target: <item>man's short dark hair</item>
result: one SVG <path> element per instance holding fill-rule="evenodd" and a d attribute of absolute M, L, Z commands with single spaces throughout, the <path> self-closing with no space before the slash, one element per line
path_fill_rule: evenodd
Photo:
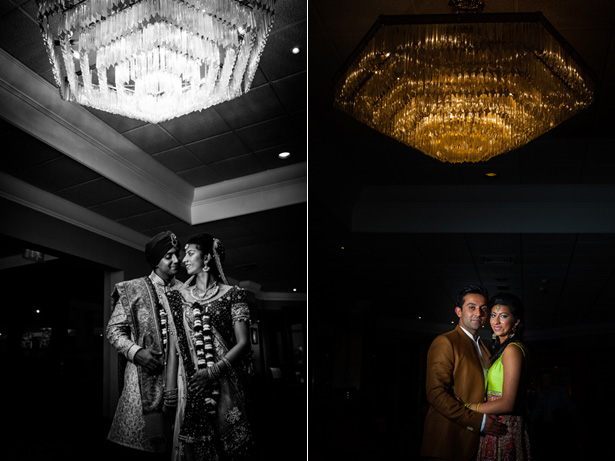
<path fill-rule="evenodd" d="M 465 296 L 469 294 L 478 294 L 484 296 L 487 301 L 489 300 L 489 295 L 487 289 L 479 285 L 470 285 L 465 287 L 458 293 L 455 307 L 459 307 L 462 308 L 463 306 Z"/>

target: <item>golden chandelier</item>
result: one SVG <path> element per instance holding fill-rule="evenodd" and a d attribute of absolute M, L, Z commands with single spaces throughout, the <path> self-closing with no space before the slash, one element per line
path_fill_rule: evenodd
<path fill-rule="evenodd" d="M 38 19 L 61 98 L 102 110 L 154 123 L 164 121 L 238 97 L 249 90 L 273 22 L 275 0 L 37 0 L 39 8 Z"/>
<path fill-rule="evenodd" d="M 593 102 L 594 77 L 574 51 L 541 13 L 480 14 L 466 14 L 403 16 L 381 16 L 348 61 L 337 80 L 335 88 L 335 106 L 361 122 L 399 141 L 443 162 L 473 162 L 484 161 L 522 146 L 586 108 Z"/>

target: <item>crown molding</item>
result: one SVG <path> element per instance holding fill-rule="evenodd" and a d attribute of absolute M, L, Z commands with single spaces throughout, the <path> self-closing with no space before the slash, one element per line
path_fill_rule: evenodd
<path fill-rule="evenodd" d="M 130 247 L 142 251 L 149 237 L 142 234 L 63 198 L 42 190 L 0 171 L 0 196 L 14 202 L 89 231 Z"/>
<path fill-rule="evenodd" d="M 263 172 L 198 188 L 192 186 L 80 105 L 62 100 L 57 89 L 4 51 L 0 49 L 0 98 L 1 116 L 14 125 L 103 176 L 187 223 L 194 225 L 300 203 L 307 202 L 307 169 L 306 162 Z"/>

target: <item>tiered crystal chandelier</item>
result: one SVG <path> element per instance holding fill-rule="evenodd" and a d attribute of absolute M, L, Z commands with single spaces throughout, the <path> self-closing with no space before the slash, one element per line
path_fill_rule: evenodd
<path fill-rule="evenodd" d="M 40 24 L 56 82 L 64 99 L 105 111 L 155 123 L 167 120 L 235 98 L 249 90 L 262 52 L 273 23 L 275 0 L 38 0 Z"/>
<path fill-rule="evenodd" d="M 482 14 L 465 14 L 412 16 L 381 16 L 343 69 L 335 87 L 335 106 L 365 124 L 440 161 L 453 163 L 483 161 L 526 144 L 590 105 L 593 101 L 594 78 L 574 51 L 540 13 L 516 14 Z"/>

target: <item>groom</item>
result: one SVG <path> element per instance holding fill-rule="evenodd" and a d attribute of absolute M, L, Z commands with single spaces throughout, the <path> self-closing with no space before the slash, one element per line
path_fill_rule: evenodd
<path fill-rule="evenodd" d="M 137 450 L 130 455 L 131 459 L 166 459 L 169 448 L 168 438 L 168 424 L 162 411 L 166 349 L 169 339 L 166 323 L 168 316 L 165 293 L 178 288 L 183 284 L 174 278 L 180 267 L 179 242 L 173 232 L 167 231 L 154 236 L 145 246 L 145 257 L 153 271 L 147 276 L 119 283 L 115 287 L 112 296 L 114 308 L 107 326 L 107 338 L 119 354 L 122 369 L 120 377 L 122 390 L 108 436 L 109 440 L 124 447 Z"/>
<path fill-rule="evenodd" d="M 427 359 L 426 391 L 429 408 L 425 419 L 421 455 L 427 459 L 450 460 L 472 460 L 476 458 L 481 432 L 494 435 L 503 435 L 506 431 L 506 426 L 496 420 L 494 415 L 485 415 L 468 409 L 456 397 L 460 398 L 463 402 L 484 402 L 486 373 L 490 364 L 489 360 L 490 354 L 480 339 L 478 333 L 487 318 L 488 291 L 481 286 L 471 285 L 460 291 L 458 295 L 455 310 L 460 322 L 454 330 L 436 337 L 429 349 Z"/>

